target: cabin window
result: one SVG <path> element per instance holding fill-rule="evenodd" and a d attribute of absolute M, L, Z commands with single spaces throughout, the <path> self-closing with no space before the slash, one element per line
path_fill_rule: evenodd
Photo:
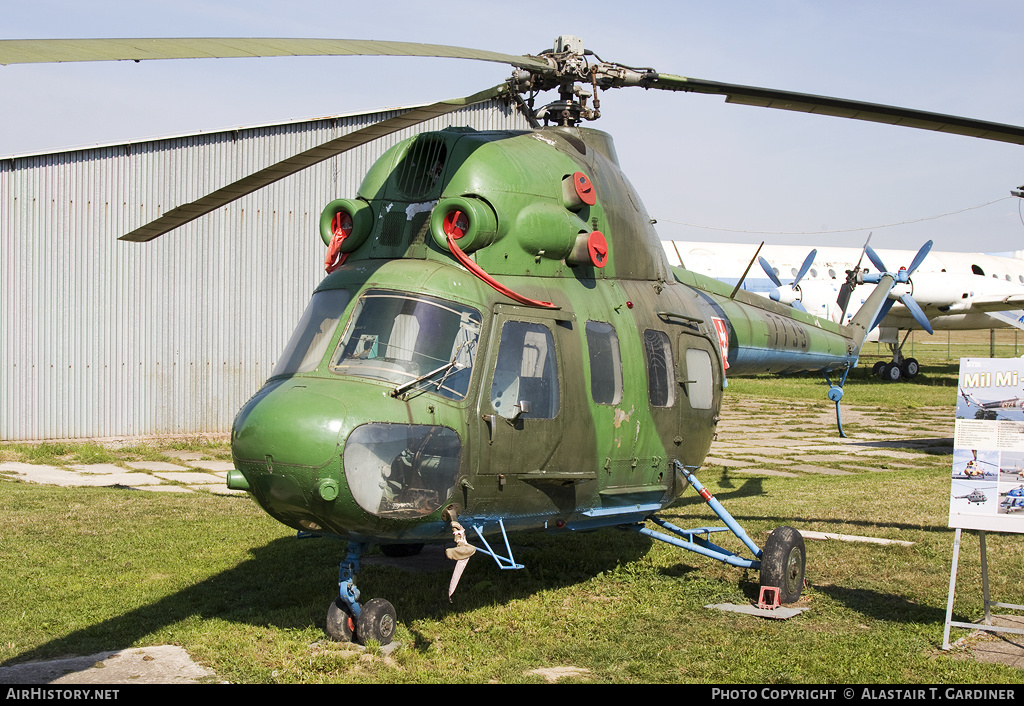
<path fill-rule="evenodd" d="M 345 476 L 353 497 L 364 510 L 379 517 L 414 518 L 429 514 L 443 505 L 450 497 L 459 470 L 461 457 L 461 442 L 454 429 L 438 426 L 376 423 L 358 426 L 350 435 L 345 445 L 344 458 Z"/>
<path fill-rule="evenodd" d="M 350 299 L 350 293 L 342 288 L 315 292 L 271 376 L 288 375 L 313 371 L 318 367 L 335 332 L 343 312 Z"/>
<path fill-rule="evenodd" d="M 452 399 L 463 399 L 467 393 L 478 341 L 481 320 L 478 312 L 462 305 L 422 295 L 416 296 L 383 290 L 370 290 L 360 298 L 331 365 L 331 371 L 340 374 L 382 380 L 400 386 L 412 383 L 410 390 L 425 390 Z"/>
<path fill-rule="evenodd" d="M 622 380 L 622 369 L 618 338 L 613 327 L 608 323 L 593 321 L 588 321 L 585 328 L 589 355 L 592 397 L 595 403 L 613 405 L 617 404 L 621 401 L 623 385 Z"/>
<path fill-rule="evenodd" d="M 658 407 L 668 407 L 674 405 L 675 385 L 672 350 L 668 335 L 661 331 L 648 329 L 644 333 L 644 346 L 647 365 L 649 398 L 651 405 Z"/>
<path fill-rule="evenodd" d="M 490 395 L 492 408 L 503 418 L 552 419 L 558 414 L 560 404 L 557 365 L 553 337 L 550 329 L 541 324 L 516 321 L 508 321 L 503 324 Z"/>
<path fill-rule="evenodd" d="M 686 389 L 691 409 L 711 409 L 713 400 L 713 372 L 711 356 L 705 349 L 686 349 L 685 357 L 686 371 Z"/>

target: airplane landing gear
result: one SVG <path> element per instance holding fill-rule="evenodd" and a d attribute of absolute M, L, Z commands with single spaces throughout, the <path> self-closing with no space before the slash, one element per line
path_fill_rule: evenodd
<path fill-rule="evenodd" d="M 359 604 L 359 590 L 355 585 L 354 578 L 359 569 L 360 557 L 367 547 L 366 543 L 350 542 L 347 556 L 339 567 L 339 597 L 334 600 L 328 608 L 325 627 L 328 634 L 334 641 L 345 642 L 354 641 L 363 645 L 372 640 L 383 646 L 388 644 L 392 641 L 397 624 L 395 608 L 386 599 L 373 598 L 364 605 Z"/>
<path fill-rule="evenodd" d="M 887 343 L 893 357 L 891 362 L 887 363 L 883 361 L 876 362 L 872 369 L 872 373 L 878 376 L 883 380 L 889 382 L 894 382 L 904 379 L 910 380 L 916 377 L 920 369 L 918 361 L 913 358 L 904 358 L 902 354 L 902 348 L 910 334 L 909 330 L 900 343 Z"/>

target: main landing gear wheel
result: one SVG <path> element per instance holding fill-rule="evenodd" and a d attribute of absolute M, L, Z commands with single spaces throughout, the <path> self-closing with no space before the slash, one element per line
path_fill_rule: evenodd
<path fill-rule="evenodd" d="M 880 374 L 882 379 L 888 382 L 895 382 L 900 380 L 903 376 L 903 372 L 899 364 L 895 363 L 888 363 L 883 365 Z"/>
<path fill-rule="evenodd" d="M 762 553 L 760 574 L 762 587 L 779 588 L 779 600 L 781 604 L 793 603 L 798 600 L 803 587 L 806 557 L 804 541 L 799 532 L 790 527 L 783 526 L 775 529 L 767 539 Z"/>
<path fill-rule="evenodd" d="M 326 620 L 326 631 L 332 640 L 339 642 L 352 642 L 355 634 L 356 624 L 348 608 L 339 597 L 332 602 L 328 610 Z"/>
<path fill-rule="evenodd" d="M 901 369 L 903 376 L 909 379 L 915 378 L 919 371 L 919 364 L 917 360 L 913 358 L 906 358 L 901 365 Z"/>
<path fill-rule="evenodd" d="M 370 640 L 374 640 L 382 646 L 389 644 L 393 638 L 396 626 L 396 613 L 394 607 L 386 599 L 374 598 L 363 605 L 356 621 L 356 642 L 364 645 Z"/>
<path fill-rule="evenodd" d="M 360 608 L 358 619 L 354 617 L 340 597 L 331 603 L 327 613 L 325 628 L 327 633 L 332 640 L 339 642 L 356 642 L 363 645 L 372 640 L 383 646 L 391 643 L 397 626 L 396 612 L 393 606 L 387 600 L 379 598 L 372 599 Z"/>

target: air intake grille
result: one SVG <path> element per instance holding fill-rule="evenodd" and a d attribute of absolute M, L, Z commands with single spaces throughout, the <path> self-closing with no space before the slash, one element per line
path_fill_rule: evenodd
<path fill-rule="evenodd" d="M 409 149 L 398 168 L 397 187 L 403 197 L 412 200 L 429 197 L 443 172 L 447 155 L 447 148 L 443 139 L 436 136 L 425 135 L 417 138 Z"/>

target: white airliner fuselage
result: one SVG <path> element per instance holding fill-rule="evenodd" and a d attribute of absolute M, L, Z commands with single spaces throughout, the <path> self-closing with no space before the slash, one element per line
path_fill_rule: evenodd
<path fill-rule="evenodd" d="M 894 365 L 902 362 L 900 332 L 922 328 L 898 298 L 909 293 L 924 312 L 934 330 L 968 330 L 1013 327 L 1024 328 L 1024 250 L 998 255 L 931 250 L 906 284 L 897 284 L 889 296 L 897 300 L 871 336 L 891 347 Z M 812 265 L 795 289 L 791 286 L 812 247 L 764 244 L 758 256 L 770 263 L 782 285 L 777 287 L 754 258 L 758 244 L 681 241 L 663 241 L 663 246 L 671 263 L 734 285 L 750 267 L 741 288 L 787 303 L 799 302 L 810 313 L 837 322 L 843 316 L 837 300 L 848 270 L 855 270 L 859 261 L 862 274 L 877 272 L 861 248 L 818 247 Z M 886 267 L 893 271 L 909 266 L 917 252 L 906 250 L 875 250 Z M 854 288 L 845 313 L 846 324 L 871 291 L 868 285 Z"/>

